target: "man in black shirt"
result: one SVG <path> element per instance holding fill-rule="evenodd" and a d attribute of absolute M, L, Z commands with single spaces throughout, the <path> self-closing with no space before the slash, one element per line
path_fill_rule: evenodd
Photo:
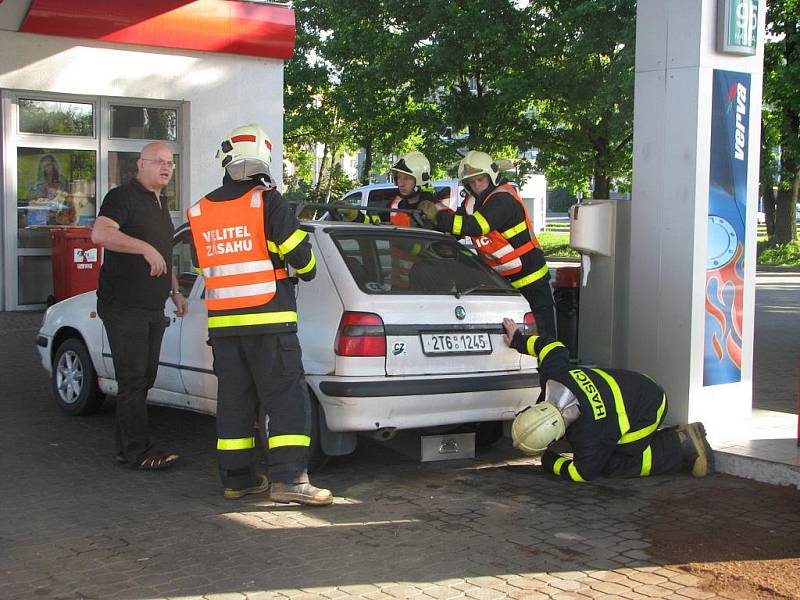
<path fill-rule="evenodd" d="M 116 405 L 116 438 L 117 460 L 134 469 L 153 470 L 167 468 L 178 459 L 178 455 L 163 452 L 155 448 L 149 433 L 146 403 L 147 393 L 155 382 L 162 338 L 165 328 L 164 304 L 168 296 L 172 296 L 177 316 L 184 316 L 188 305 L 179 290 L 176 277 L 171 268 L 171 251 L 174 229 L 165 200 L 160 197 L 160 192 L 170 181 L 174 167 L 171 149 L 163 143 L 151 143 L 144 147 L 137 162 L 137 176 L 129 182 L 109 191 L 104 200 L 92 232 L 92 241 L 103 246 L 105 251 L 98 289 L 97 311 L 103 321 L 110 343 L 118 389 Z"/>

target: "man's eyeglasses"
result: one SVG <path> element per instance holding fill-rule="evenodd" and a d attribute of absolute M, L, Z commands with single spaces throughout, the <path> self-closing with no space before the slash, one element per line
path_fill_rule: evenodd
<path fill-rule="evenodd" d="M 140 160 L 152 162 L 156 163 L 160 167 L 167 167 L 171 169 L 175 167 L 175 161 L 168 161 L 161 159 L 153 159 L 143 158 Z"/>

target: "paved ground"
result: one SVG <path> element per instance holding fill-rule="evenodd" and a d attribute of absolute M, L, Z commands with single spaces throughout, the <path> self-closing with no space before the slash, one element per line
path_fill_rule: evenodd
<path fill-rule="evenodd" d="M 783 269 L 763 270 L 757 272 L 754 356 L 754 407 L 763 409 L 798 414 L 798 375 L 800 371 L 800 344 L 797 339 L 800 334 L 800 273 Z"/>
<path fill-rule="evenodd" d="M 0 429 L 0 598 L 5 599 L 298 598 L 550 598 L 557 600 L 588 598 L 791 598 L 800 595 L 800 492 L 721 475 L 699 480 L 678 476 L 577 486 L 550 479 L 529 459 L 520 460 L 506 443 L 479 455 L 476 461 L 421 464 L 378 444 L 364 443 L 353 456 L 334 462 L 315 480 L 338 493 L 334 507 L 313 510 L 276 505 L 264 500 L 224 501 L 218 484 L 213 453 L 213 419 L 169 409 L 152 409 L 151 422 L 162 445 L 184 455 L 174 472 L 129 472 L 112 461 L 113 406 L 108 401 L 98 416 L 81 418 L 63 416 L 51 399 L 48 380 L 35 361 L 33 339 L 41 315 L 0 313 L 0 395 L 4 412 Z"/>

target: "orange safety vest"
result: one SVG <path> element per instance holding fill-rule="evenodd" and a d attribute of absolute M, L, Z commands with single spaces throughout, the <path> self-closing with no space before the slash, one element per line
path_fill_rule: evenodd
<path fill-rule="evenodd" d="M 205 301 L 209 311 L 223 311 L 260 306 L 272 300 L 276 291 L 276 280 L 286 278 L 288 273 L 283 269 L 274 269 L 269 253 L 264 223 L 263 193 L 267 189 L 259 185 L 238 198 L 220 202 L 216 202 L 203 198 L 187 210 L 199 265 L 205 280 L 206 293 Z"/>
<path fill-rule="evenodd" d="M 499 186 L 490 192 L 484 201 L 484 206 L 494 195 L 504 192 L 509 194 L 521 205 L 525 220 L 504 231 L 493 230 L 482 236 L 476 236 L 471 238 L 477 252 L 482 255 L 486 263 L 493 267 L 498 273 L 506 277 L 513 276 L 522 270 L 521 256 L 531 251 L 540 245 L 533 231 L 533 227 L 523 202 L 516 190 L 511 184 L 506 183 Z M 515 249 L 508 240 L 524 231 L 528 231 L 530 240 Z M 470 215 L 474 213 L 475 198 L 469 195 L 464 201 L 465 212 Z"/>
<path fill-rule="evenodd" d="M 391 285 L 397 289 L 406 289 L 410 286 L 409 277 L 411 269 L 418 259 L 414 252 L 420 250 L 419 244 L 415 244 L 410 248 L 406 249 L 395 244 L 391 244 L 390 251 L 392 266 L 392 275 L 390 279 Z M 390 212 L 390 221 L 392 225 L 412 227 L 416 225 L 410 213 L 398 212 Z M 403 198 L 399 195 L 394 197 L 390 205 L 392 209 L 398 208 Z M 438 200 L 435 204 L 439 210 L 450 210 Z"/>

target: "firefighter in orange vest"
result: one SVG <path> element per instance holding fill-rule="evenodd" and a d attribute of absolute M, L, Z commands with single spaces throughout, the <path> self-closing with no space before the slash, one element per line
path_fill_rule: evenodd
<path fill-rule="evenodd" d="M 527 300 L 535 317 L 539 333 L 556 336 L 552 293 L 550 288 L 548 267 L 523 202 L 515 188 L 505 180 L 500 180 L 498 166 L 487 153 L 471 150 L 461 161 L 458 168 L 458 177 L 470 194 L 455 213 L 439 210 L 425 203 L 420 207 L 428 219 L 436 219 L 436 229 L 459 237 L 466 236 L 471 237 L 476 250 L 490 266 L 507 279 L 514 288 L 518 289 Z"/>
<path fill-rule="evenodd" d="M 430 162 L 419 150 L 404 154 L 390 169 L 391 175 L 398 188 L 398 195 L 393 198 L 388 208 L 410 210 L 417 209 L 423 202 L 432 205 L 439 211 L 447 208 L 436 199 L 430 176 Z M 391 246 L 392 268 L 391 282 L 394 289 L 407 289 L 410 285 L 409 277 L 411 269 L 418 260 L 417 256 L 422 247 L 418 244 L 405 245 L 394 242 Z M 391 224 L 399 226 L 433 228 L 435 221 L 426 220 L 422 213 L 390 212 L 388 218 Z"/>
<path fill-rule="evenodd" d="M 300 279 L 309 280 L 315 276 L 315 259 L 308 237 L 270 178 L 271 142 L 260 126 L 252 124 L 235 129 L 222 143 L 217 155 L 226 173 L 223 184 L 187 210 L 198 263 L 205 280 L 209 336 L 214 355 L 214 369 L 218 379 L 217 412 L 217 446 L 219 467 L 226 499 L 270 491 L 271 501 L 326 506 L 334 500 L 330 491 L 312 486 L 307 475 L 310 441 L 311 411 L 297 334 L 297 316 L 293 283 L 287 277 L 286 265 L 291 265 Z M 265 412 L 269 417 L 269 479 L 255 472 L 255 441 L 252 424 Z"/>
<path fill-rule="evenodd" d="M 447 206 L 436 198 L 435 191 L 431 181 L 430 170 L 430 164 L 426 156 L 417 150 L 402 155 L 398 161 L 390 168 L 390 175 L 398 190 L 398 194 L 393 198 L 388 207 L 390 209 L 414 210 L 419 209 L 422 202 L 430 202 L 438 210 L 450 210 Z M 374 223 L 389 222 L 394 225 L 412 227 L 422 227 L 433 228 L 435 221 L 426 220 L 422 213 L 395 212 L 372 214 L 344 209 L 340 211 L 347 220 L 366 223 Z"/>

